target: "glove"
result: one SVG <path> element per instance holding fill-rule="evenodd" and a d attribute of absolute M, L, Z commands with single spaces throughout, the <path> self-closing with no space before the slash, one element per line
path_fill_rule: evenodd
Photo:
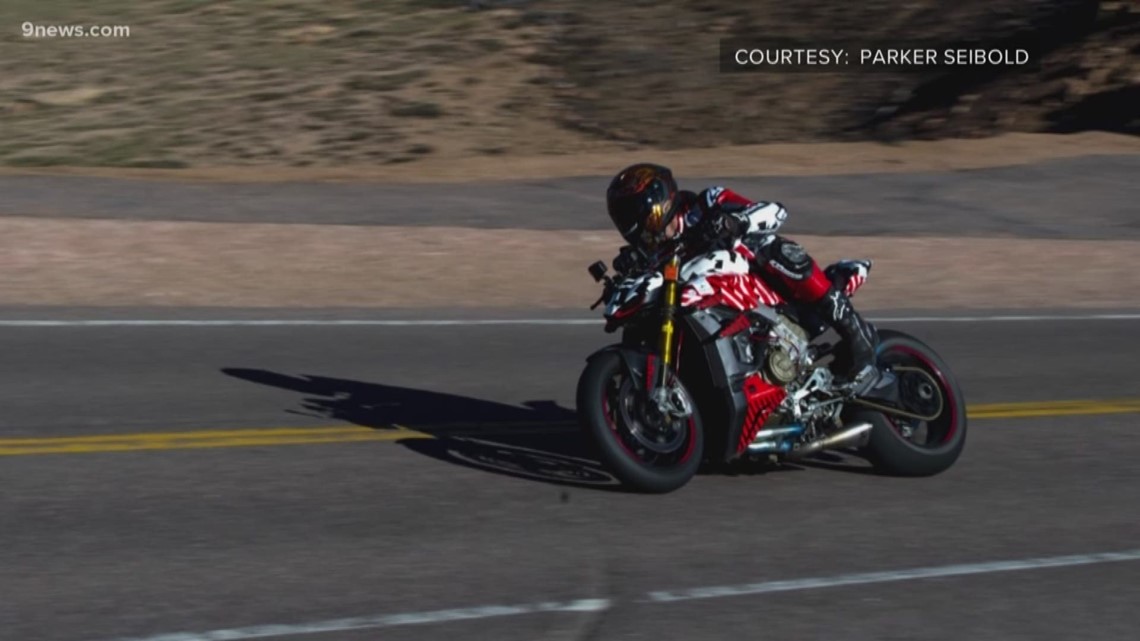
<path fill-rule="evenodd" d="M 700 235 L 707 243 L 715 245 L 727 240 L 738 237 L 745 227 L 746 222 L 728 213 L 723 213 L 716 216 L 698 226 Z"/>

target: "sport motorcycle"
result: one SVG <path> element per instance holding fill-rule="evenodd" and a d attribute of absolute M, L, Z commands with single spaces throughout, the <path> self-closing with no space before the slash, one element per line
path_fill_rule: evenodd
<path fill-rule="evenodd" d="M 825 450 L 845 450 L 867 459 L 878 473 L 901 476 L 931 476 L 947 470 L 958 458 L 965 444 L 967 420 L 963 395 L 947 364 L 934 350 L 916 338 L 900 331 L 879 328 L 876 359 L 890 393 L 859 397 L 854 384 L 835 374 L 851 364 L 829 324 L 810 310 L 792 304 L 750 267 L 756 253 L 744 242 L 693 251 L 677 239 L 635 266 L 624 265 L 611 277 L 605 262 L 597 261 L 587 270 L 605 289 L 592 309 L 604 304 L 605 332 L 620 332 L 621 340 L 591 354 L 577 384 L 578 422 L 606 468 L 626 486 L 644 492 L 666 493 L 684 486 L 704 463 L 716 468 L 743 459 L 765 458 L 779 462 L 810 458 Z M 872 263 L 868 260 L 844 260 L 828 266 L 824 274 L 850 297 L 866 282 Z"/>

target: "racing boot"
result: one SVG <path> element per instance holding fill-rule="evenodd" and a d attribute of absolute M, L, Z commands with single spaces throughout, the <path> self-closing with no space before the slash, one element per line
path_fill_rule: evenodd
<path fill-rule="evenodd" d="M 850 365 L 840 384 L 852 385 L 852 395 L 890 401 L 897 395 L 894 375 L 889 372 L 882 372 L 876 364 L 877 332 L 854 309 L 843 290 L 833 286 L 817 304 L 817 310 L 836 330 L 848 347 Z"/>

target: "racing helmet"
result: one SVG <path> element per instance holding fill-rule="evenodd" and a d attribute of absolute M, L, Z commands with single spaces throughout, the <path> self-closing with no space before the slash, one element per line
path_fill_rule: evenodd
<path fill-rule="evenodd" d="M 612 180 L 607 190 L 606 198 L 608 214 L 621 235 L 630 245 L 642 245 L 651 247 L 664 240 L 670 224 L 678 214 L 676 204 L 678 187 L 670 169 L 663 166 L 649 163 L 638 163 L 621 170 Z"/>

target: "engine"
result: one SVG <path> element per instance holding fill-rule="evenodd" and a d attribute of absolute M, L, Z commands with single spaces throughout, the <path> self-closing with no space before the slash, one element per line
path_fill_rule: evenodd
<path fill-rule="evenodd" d="M 806 331 L 787 317 L 781 314 L 768 333 L 769 345 L 763 371 L 764 377 L 774 385 L 785 386 L 799 379 L 805 367 L 811 363 L 808 348 L 810 340 Z"/>
<path fill-rule="evenodd" d="M 760 308 L 756 311 L 768 322 L 754 323 L 750 331 L 735 333 L 731 340 L 737 360 L 747 368 L 760 374 L 769 383 L 779 387 L 785 387 L 801 378 L 801 374 L 812 363 L 808 348 L 810 340 L 807 332 L 788 317 L 773 310 Z"/>

